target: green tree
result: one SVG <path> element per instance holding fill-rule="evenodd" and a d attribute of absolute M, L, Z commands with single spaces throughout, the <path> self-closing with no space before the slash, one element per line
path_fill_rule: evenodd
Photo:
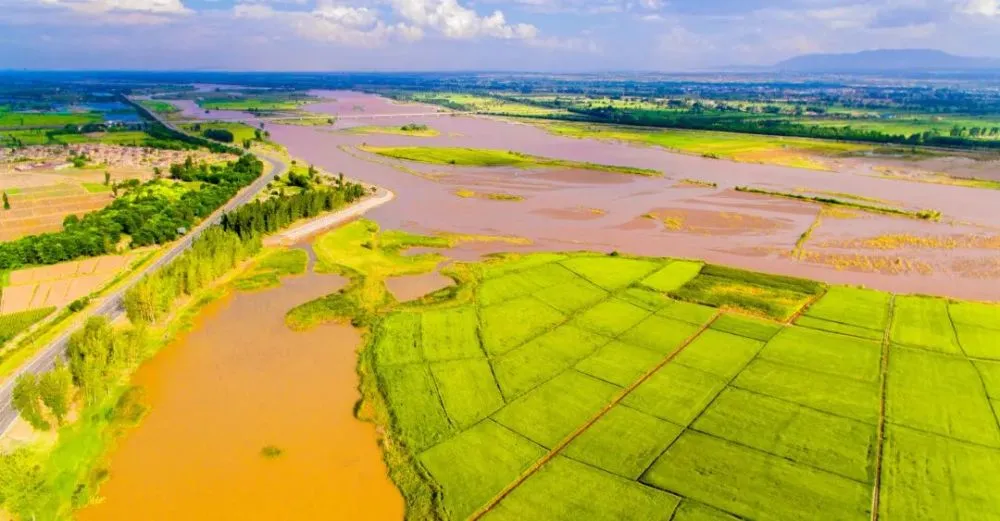
<path fill-rule="evenodd" d="M 69 360 L 69 367 L 75 383 L 82 391 L 87 402 L 92 404 L 104 396 L 111 377 L 110 371 L 113 361 L 113 356 L 115 349 L 115 334 L 106 317 L 90 317 L 82 328 L 70 336 L 66 355 Z"/>
<path fill-rule="evenodd" d="M 2 196 L 3 204 L 3 208 L 8 211 L 11 207 L 8 195 L 6 191 L 4 191 Z"/>
<path fill-rule="evenodd" d="M 23 373 L 16 381 L 12 393 L 12 401 L 14 406 L 25 420 L 35 429 L 44 431 L 48 430 L 52 427 L 45 419 L 42 413 L 38 379 L 36 375 L 32 373 Z"/>
<path fill-rule="evenodd" d="M 53 370 L 43 373 L 38 382 L 39 393 L 42 401 L 56 419 L 57 424 L 61 424 L 69 410 L 70 396 L 72 389 L 72 375 L 65 364 L 59 362 Z"/>
<path fill-rule="evenodd" d="M 111 180 L 111 176 L 110 172 L 106 171 L 104 173 L 104 185 L 106 186 L 110 185 Z"/>
<path fill-rule="evenodd" d="M 38 498 L 45 492 L 46 485 L 39 458 L 38 453 L 29 448 L 25 447 L 0 455 L 0 503 L 7 512 L 14 514 L 21 519 L 32 519 Z"/>

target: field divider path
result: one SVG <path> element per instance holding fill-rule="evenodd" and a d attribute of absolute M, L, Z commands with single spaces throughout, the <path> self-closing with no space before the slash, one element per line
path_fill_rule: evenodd
<path fill-rule="evenodd" d="M 714 323 L 721 315 L 721 311 L 717 311 L 711 318 L 661 361 L 624 389 L 591 418 L 572 432 L 541 458 L 533 464 L 489 501 L 469 516 L 468 521 L 474 521 L 480 519 L 494 508 L 506 497 L 525 481 L 555 457 L 571 443 L 603 417 L 637 388 L 682 353 L 684 349 L 696 339 Z"/>
<path fill-rule="evenodd" d="M 871 515 L 871 521 L 879 521 L 881 478 L 886 422 L 886 408 L 888 369 L 891 339 L 890 334 L 894 317 L 895 303 L 894 293 L 889 300 L 886 326 L 883 332 L 881 361 L 880 366 L 880 386 L 879 417 L 876 431 L 875 454 L 875 464 L 873 480 Z"/>

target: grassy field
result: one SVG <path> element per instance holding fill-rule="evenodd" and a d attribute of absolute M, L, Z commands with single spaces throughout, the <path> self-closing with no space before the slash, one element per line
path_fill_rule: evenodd
<path fill-rule="evenodd" d="M 648 169 L 547 158 L 503 150 L 444 147 L 390 147 L 360 146 L 361 150 L 389 158 L 441 165 L 480 167 L 510 167 L 526 169 L 537 168 L 553 168 L 582 169 L 614 173 L 649 176 L 661 176 L 660 172 Z"/>
<path fill-rule="evenodd" d="M 0 128 L 21 128 L 44 127 L 61 127 L 67 125 L 83 125 L 89 123 L 100 123 L 104 120 L 100 114 L 88 112 L 8 112 L 0 111 Z"/>
<path fill-rule="evenodd" d="M 683 130 L 666 130 L 610 125 L 553 122 L 538 124 L 550 133 L 567 137 L 612 140 L 661 147 L 681 152 L 742 162 L 771 164 L 819 170 L 830 169 L 822 159 L 826 157 L 849 154 L 871 149 L 871 146 L 831 141 L 719 132 Z"/>
<path fill-rule="evenodd" d="M 529 117 L 568 116 L 569 112 L 562 109 L 555 109 L 535 106 L 528 104 L 508 101 L 486 96 L 481 96 L 473 94 L 437 92 L 411 94 L 408 99 L 418 102 L 439 105 L 455 110 L 466 111 L 472 111 L 486 114 Z"/>
<path fill-rule="evenodd" d="M 265 97 L 248 97 L 235 99 L 225 98 L 220 99 L 212 98 L 204 99 L 198 101 L 198 105 L 207 110 L 252 111 L 286 111 L 295 110 L 308 101 L 303 100 Z"/>
<path fill-rule="evenodd" d="M 455 263 L 446 270 L 459 284 L 416 303 L 390 304 L 377 292 L 378 308 L 364 320 L 373 327 L 360 364 L 364 400 L 359 414 L 388 428 L 387 461 L 413 518 L 476 519 L 652 519 L 692 521 L 775 520 L 870 520 L 874 493 L 881 499 L 881 518 L 888 521 L 973 518 L 1000 511 L 992 462 L 1000 462 L 1000 429 L 994 409 L 1000 392 L 1000 346 L 996 346 L 1000 306 L 905 296 L 750 272 L 691 261 L 577 253 L 498 256 L 480 263 Z M 437 239 L 376 232 L 362 223 L 328 234 L 318 242 L 321 263 L 359 279 L 432 270 L 440 259 L 399 255 L 405 247 L 437 243 Z M 366 302 L 360 285 L 337 298 Z"/>
<path fill-rule="evenodd" d="M 179 108 L 172 104 L 164 101 L 154 100 L 139 100 L 138 103 L 144 107 L 157 113 L 164 114 L 169 114 L 179 112 Z"/>
<path fill-rule="evenodd" d="M 234 287 L 243 291 L 253 291 L 273 287 L 279 285 L 281 277 L 301 274 L 305 272 L 308 262 L 308 255 L 304 249 L 293 248 L 295 249 L 277 249 L 269 252 L 262 256 L 255 262 L 254 266 L 233 282 Z"/>
<path fill-rule="evenodd" d="M 246 140 L 255 140 L 257 129 L 247 124 L 235 122 L 203 122 L 201 123 L 193 123 L 181 125 L 184 130 L 194 134 L 201 135 L 204 131 L 212 129 L 221 130 L 229 130 L 233 135 L 234 143 L 238 145 L 242 143 Z"/>
<path fill-rule="evenodd" d="M 343 132 L 353 134 L 365 135 L 374 134 L 396 135 L 416 137 L 435 137 L 441 134 L 435 129 L 422 125 L 405 125 L 403 126 L 357 126 L 344 129 Z"/>

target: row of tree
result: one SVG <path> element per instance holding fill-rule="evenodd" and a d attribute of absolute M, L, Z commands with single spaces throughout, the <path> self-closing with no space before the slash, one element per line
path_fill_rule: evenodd
<path fill-rule="evenodd" d="M 185 163 L 171 166 L 170 173 L 175 180 L 202 182 L 199 188 L 186 191 L 179 197 L 162 188 L 162 182 L 156 179 L 130 189 L 109 206 L 86 214 L 81 218 L 67 216 L 62 231 L 29 236 L 0 244 L 0 269 L 14 269 L 22 266 L 52 264 L 84 257 L 97 256 L 115 252 L 123 236 L 129 236 L 133 247 L 161 244 L 175 239 L 196 222 L 212 213 L 263 172 L 263 164 L 250 154 L 221 166 L 195 165 L 189 158 Z"/>
<path fill-rule="evenodd" d="M 935 130 L 907 135 L 885 133 L 877 130 L 840 126 L 807 125 L 784 119 L 736 117 L 712 113 L 700 114 L 685 112 L 681 113 L 639 109 L 627 109 L 605 106 L 596 108 L 570 108 L 570 112 L 585 116 L 595 121 L 627 125 L 705 130 L 796 137 L 857 141 L 884 144 L 923 145 L 964 148 L 1000 148 L 1000 140 L 984 140 L 971 137 L 944 135 Z"/>
<path fill-rule="evenodd" d="M 358 183 L 346 182 L 341 179 L 335 188 L 326 187 L 308 190 L 293 195 L 252 202 L 224 215 L 221 224 L 225 230 L 234 232 L 243 238 L 272 233 L 281 229 L 300 219 L 313 217 L 351 203 L 365 195 L 365 188 Z"/>

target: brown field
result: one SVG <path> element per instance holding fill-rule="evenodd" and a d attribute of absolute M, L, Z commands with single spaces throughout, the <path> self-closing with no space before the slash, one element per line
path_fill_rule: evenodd
<path fill-rule="evenodd" d="M 121 272 L 142 258 L 150 250 L 137 250 L 123 255 L 105 256 L 41 267 L 23 269 L 11 272 L 9 276 L 9 285 L 4 287 L 0 299 L 0 314 L 4 314 L 51 306 L 62 307 L 79 298 L 86 296 L 105 285 Z"/>

